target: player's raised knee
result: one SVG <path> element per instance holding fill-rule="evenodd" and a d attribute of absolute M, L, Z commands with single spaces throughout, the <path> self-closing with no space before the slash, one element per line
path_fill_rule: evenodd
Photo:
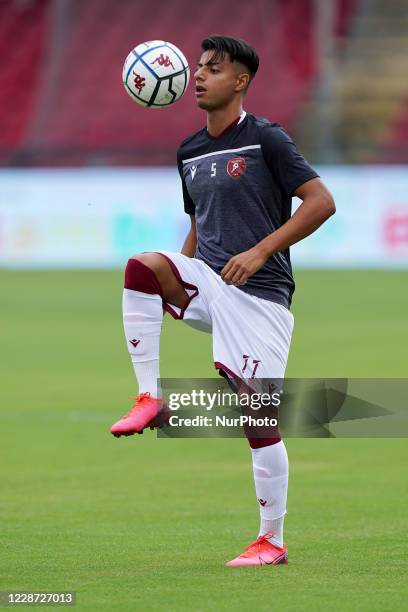
<path fill-rule="evenodd" d="M 134 260 L 138 261 L 142 263 L 154 271 L 159 272 L 166 267 L 166 262 L 164 258 L 160 254 L 151 252 L 146 252 L 134 255 L 129 261 L 128 263 Z"/>
<path fill-rule="evenodd" d="M 137 291 L 154 294 L 159 294 L 164 300 L 181 307 L 187 300 L 188 296 L 182 285 L 176 277 L 166 259 L 161 255 L 157 253 L 143 253 L 134 256 L 128 261 L 125 272 L 125 288 Z"/>
<path fill-rule="evenodd" d="M 136 291 L 140 291 L 145 293 L 162 295 L 162 288 L 156 274 L 153 258 L 149 260 L 147 256 L 156 254 L 144 253 L 143 254 L 134 256 L 128 260 L 125 270 L 125 275 L 124 288 Z"/>
<path fill-rule="evenodd" d="M 173 277 L 173 273 L 166 259 L 158 253 L 148 252 L 135 255 L 130 261 L 135 260 L 139 262 L 153 271 L 159 280 L 161 284 L 163 283 L 167 284 Z"/>

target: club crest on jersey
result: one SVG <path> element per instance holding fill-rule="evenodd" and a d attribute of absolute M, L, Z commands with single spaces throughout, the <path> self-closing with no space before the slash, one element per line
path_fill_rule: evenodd
<path fill-rule="evenodd" d="M 244 158 L 240 157 L 235 158 L 231 159 L 227 162 L 227 171 L 229 175 L 233 178 L 240 178 L 246 169 L 246 163 Z"/>

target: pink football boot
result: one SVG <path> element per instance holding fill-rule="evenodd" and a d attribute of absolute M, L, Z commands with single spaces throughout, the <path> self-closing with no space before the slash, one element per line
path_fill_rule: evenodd
<path fill-rule="evenodd" d="M 232 567 L 254 566 L 258 566 L 280 564 L 288 564 L 288 555 L 285 543 L 281 549 L 270 542 L 265 538 L 273 536 L 273 532 L 269 531 L 252 543 L 246 548 L 245 552 L 236 558 L 226 563 L 227 566 Z"/>
<path fill-rule="evenodd" d="M 166 404 L 161 400 L 152 397 L 150 393 L 142 393 L 135 398 L 135 402 L 131 410 L 111 427 L 111 433 L 116 437 L 123 435 L 128 436 L 137 433 L 141 434 L 146 427 L 153 429 L 161 426 L 168 422 L 170 412 Z"/>

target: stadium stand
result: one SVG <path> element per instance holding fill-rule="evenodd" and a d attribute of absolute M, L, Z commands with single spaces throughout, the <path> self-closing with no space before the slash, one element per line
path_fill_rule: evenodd
<path fill-rule="evenodd" d="M 408 26 L 408 14 L 405 0 L 395 0 L 391 3 L 384 0 L 370 0 L 361 3 L 354 20 L 351 31 L 346 43 L 336 49 L 330 69 L 333 79 L 331 98 L 319 98 L 322 94 L 318 84 L 314 90 L 304 117 L 304 129 L 299 140 L 302 148 L 310 159 L 315 160 L 324 157 L 327 162 L 368 163 L 386 161 L 387 157 L 382 151 L 389 139 L 392 125 L 399 131 L 397 116 L 408 91 L 407 80 L 402 76 L 407 72 L 408 40 L 406 33 Z M 323 133 L 309 128 L 319 124 L 319 118 L 323 113 L 325 103 L 333 117 L 325 124 L 331 126 L 326 138 L 321 138 Z M 402 148 L 392 154 L 391 145 L 388 149 L 388 160 L 397 160 L 402 152 Z M 399 137 L 395 135 L 390 139 L 397 143 Z M 407 145 L 405 144 L 405 158 L 407 158 Z"/>
<path fill-rule="evenodd" d="M 174 150 L 182 138 L 203 125 L 203 113 L 196 108 L 192 88 L 175 106 L 164 111 L 140 109 L 126 94 L 121 83 L 121 67 L 127 54 L 137 43 L 160 36 L 173 42 L 183 50 L 192 68 L 196 65 L 200 40 L 210 33 L 232 33 L 254 43 L 262 59 L 261 68 L 248 95 L 248 107 L 254 112 L 280 122 L 290 129 L 300 115 L 314 78 L 313 0 L 271 1 L 263 0 L 224 2 L 209 0 L 200 5 L 199 15 L 195 3 L 185 0 L 163 3 L 152 13 L 150 0 L 123 0 L 116 2 L 109 0 L 59 0 L 30 0 L 0 2 L 0 15 L 9 24 L 1 48 L 6 61 L 2 63 L 1 80 L 8 85 L 3 90 L 0 118 L 8 126 L 0 138 L 1 163 L 26 165 L 102 163 L 111 164 L 174 164 Z M 16 49 L 14 42 L 18 28 L 21 45 Z M 26 60 L 28 54 L 30 58 L 29 69 Z"/>
<path fill-rule="evenodd" d="M 376 160 L 382 163 L 393 163 L 408 164 L 408 149 L 407 145 L 408 141 L 408 97 L 405 97 L 402 102 L 394 120 L 391 124 L 389 134 Z"/>
<path fill-rule="evenodd" d="M 6 157 L 8 153 L 24 145 L 24 140 L 34 113 L 41 63 L 44 53 L 44 44 L 48 27 L 47 16 L 48 0 L 39 0 L 35 2 L 0 2 L 0 126 L 0 157 Z"/>
<path fill-rule="evenodd" d="M 404 78 L 408 53 L 406 0 L 337 0 L 334 21 L 333 89 L 330 105 L 333 114 L 328 135 L 322 129 L 322 84 L 317 61 L 316 4 L 314 0 L 244 0 L 227 1 L 209 0 L 199 5 L 189 0 L 176 0 L 158 5 L 153 12 L 150 0 L 14 0 L 0 0 L 0 165 L 174 164 L 174 151 L 181 139 L 203 125 L 203 113 L 196 108 L 192 87 L 176 105 L 163 111 L 140 109 L 126 94 L 121 83 L 121 68 L 128 51 L 139 42 L 160 36 L 173 42 L 183 50 L 193 71 L 199 52 L 199 42 L 210 33 L 231 33 L 254 43 L 261 57 L 261 67 L 248 95 L 247 106 L 251 111 L 279 122 L 295 135 L 303 151 L 312 161 L 375 162 L 395 163 L 408 161 L 408 87 Z"/>

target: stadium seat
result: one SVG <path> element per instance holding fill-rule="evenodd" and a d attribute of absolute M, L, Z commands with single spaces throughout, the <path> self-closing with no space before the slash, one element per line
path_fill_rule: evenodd
<path fill-rule="evenodd" d="M 72 0 L 68 3 L 54 3 L 49 0 L 28 0 L 22 3 L 0 2 L 0 52 L 5 59 L 0 70 L 0 119 L 6 127 L 0 136 L 0 153 L 5 161 L 22 159 L 41 164 L 61 162 L 75 164 L 84 162 L 145 164 L 174 163 L 175 148 L 183 138 L 203 125 L 204 116 L 196 107 L 192 87 L 176 105 L 163 111 L 142 109 L 127 96 L 121 82 L 121 67 L 130 49 L 140 42 L 161 37 L 179 46 L 187 57 L 193 75 L 202 39 L 210 33 L 227 33 L 244 38 L 255 45 L 261 58 L 260 70 L 248 94 L 247 108 L 257 114 L 281 123 L 290 130 L 297 122 L 313 87 L 316 68 L 314 56 L 313 0 L 263 0 L 224 2 L 210 0 L 200 5 L 198 20 L 196 5 L 188 0 L 176 0 L 161 4 L 154 12 L 149 0 L 122 0 L 116 3 L 109 0 Z M 352 0 L 342 0 L 338 28 L 344 33 Z M 13 44 L 18 29 L 21 46 Z"/>

